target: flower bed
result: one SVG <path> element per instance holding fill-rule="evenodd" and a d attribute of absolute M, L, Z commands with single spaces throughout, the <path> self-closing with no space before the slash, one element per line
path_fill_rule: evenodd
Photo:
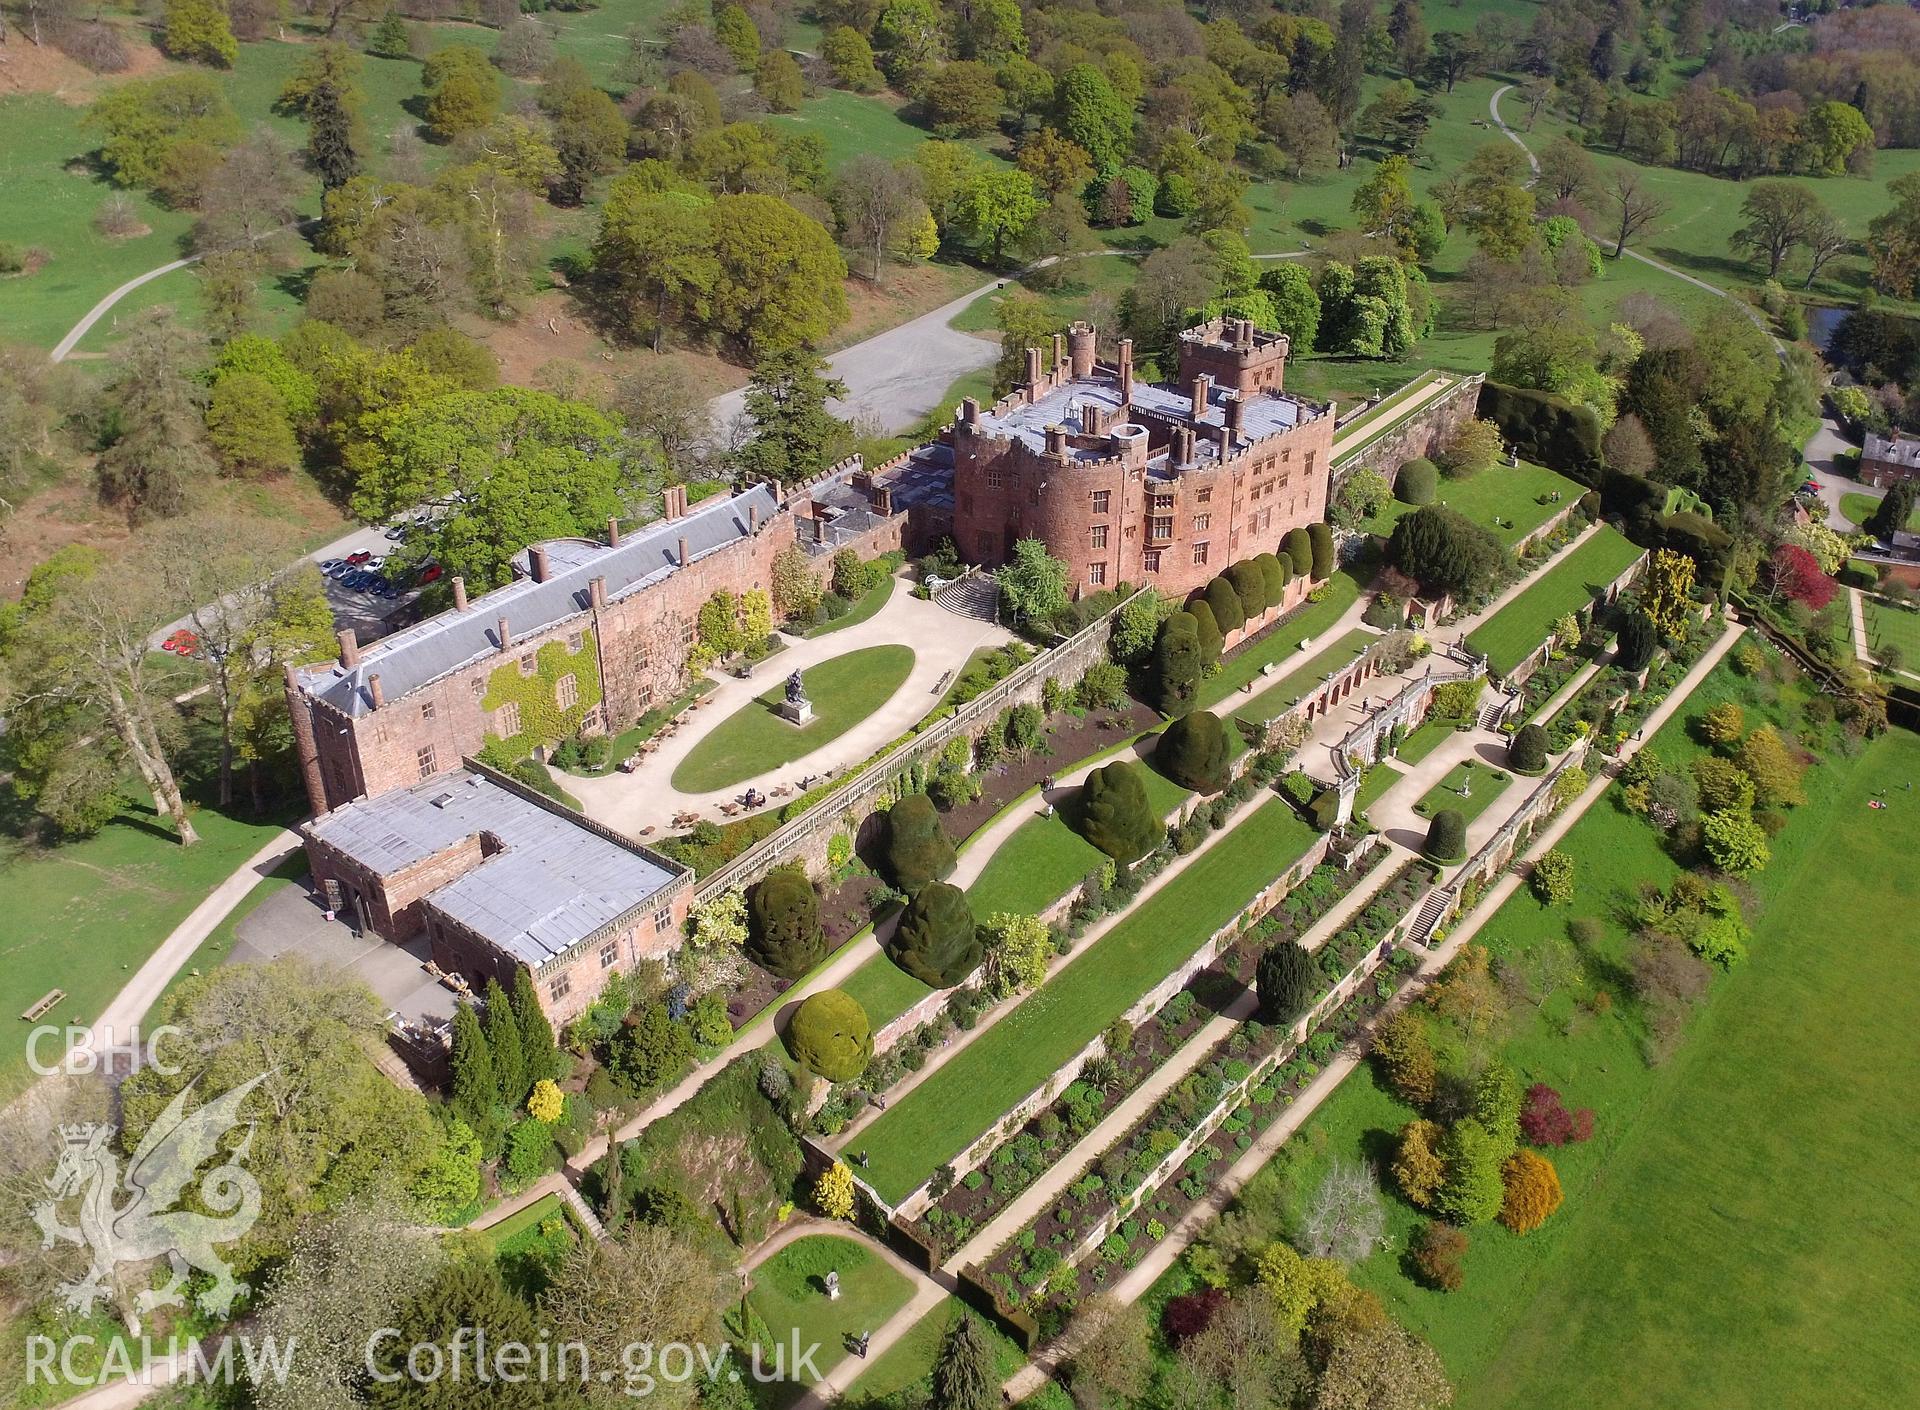
<path fill-rule="evenodd" d="M 1386 851 L 1375 847 L 1349 867 L 1322 862 L 1254 927 L 1134 1031 L 1130 1044 L 1118 1055 L 1089 1060 L 1071 1085 L 912 1221 L 917 1237 L 943 1260 L 1065 1156 L 1099 1123 L 1105 1110 L 1135 1090 L 1179 1051 L 1196 1030 L 1230 1005 L 1247 987 L 1259 954 L 1270 944 L 1296 938 L 1376 870 Z"/>

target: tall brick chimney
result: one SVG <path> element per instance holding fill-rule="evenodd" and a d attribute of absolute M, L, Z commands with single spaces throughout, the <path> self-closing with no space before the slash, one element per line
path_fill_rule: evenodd
<path fill-rule="evenodd" d="M 749 534 L 758 533 L 758 513 L 757 506 L 750 503 L 747 507 L 747 525 Z"/>
<path fill-rule="evenodd" d="M 1191 414 L 1196 419 L 1202 417 L 1207 411 L 1212 379 L 1208 373 L 1200 373 L 1194 377 L 1191 386 Z"/>
<path fill-rule="evenodd" d="M 1242 318 L 1234 320 L 1234 342 L 1237 347 L 1243 349 L 1251 348 L 1253 344 L 1254 322 L 1248 318 Z"/>
<path fill-rule="evenodd" d="M 1045 428 L 1045 453 L 1051 457 L 1064 457 L 1067 452 L 1067 432 L 1065 427 L 1055 424 Z"/>
<path fill-rule="evenodd" d="M 1245 394 L 1234 394 L 1225 401 L 1225 426 L 1230 440 L 1240 439 L 1243 435 L 1245 407 Z"/>
<path fill-rule="evenodd" d="M 1129 338 L 1122 338 L 1118 344 L 1118 363 L 1119 389 L 1123 414 L 1131 402 L 1133 387 L 1133 341 Z"/>
<path fill-rule="evenodd" d="M 589 580 L 588 589 L 590 606 L 597 611 L 605 608 L 605 576 L 596 576 Z"/>
<path fill-rule="evenodd" d="M 339 630 L 337 634 L 339 663 L 342 668 L 350 670 L 357 666 L 360 660 L 355 629 L 348 627 Z"/>
<path fill-rule="evenodd" d="M 452 587 L 454 607 L 457 612 L 464 612 L 468 610 L 469 605 L 464 576 L 455 575 L 452 579 Z"/>
<path fill-rule="evenodd" d="M 608 529 L 608 547 L 617 549 L 620 545 L 620 530 L 617 516 L 610 516 L 607 521 Z"/>
<path fill-rule="evenodd" d="M 1025 352 L 1026 387 L 1029 403 L 1037 400 L 1041 389 L 1042 361 L 1041 350 L 1036 347 L 1028 347 Z"/>
<path fill-rule="evenodd" d="M 372 706 L 375 710 L 383 708 L 385 702 L 381 678 L 378 673 L 371 673 L 368 678 L 367 686 Z"/>
<path fill-rule="evenodd" d="M 529 569 L 532 580 L 536 583 L 545 583 L 550 575 L 550 568 L 548 550 L 542 544 L 529 547 Z"/>
<path fill-rule="evenodd" d="M 1056 331 L 1052 336 L 1052 365 L 1056 370 L 1068 365 L 1067 340 L 1064 334 Z"/>
<path fill-rule="evenodd" d="M 677 566 L 685 568 L 690 560 L 690 540 L 684 535 L 678 538 L 678 551 Z"/>
<path fill-rule="evenodd" d="M 497 618 L 497 633 L 500 649 L 503 653 L 509 649 L 511 642 L 509 619 L 504 614 Z"/>

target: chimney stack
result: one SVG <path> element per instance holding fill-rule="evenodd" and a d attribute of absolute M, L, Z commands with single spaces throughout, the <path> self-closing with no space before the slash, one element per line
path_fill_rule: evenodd
<path fill-rule="evenodd" d="M 378 710 L 384 706 L 384 694 L 380 674 L 373 673 L 368 676 L 368 691 L 373 709 Z"/>
<path fill-rule="evenodd" d="M 1067 452 L 1067 431 L 1062 425 L 1054 424 L 1047 427 L 1045 431 L 1045 446 L 1046 454 L 1051 457 L 1064 457 Z"/>
<path fill-rule="evenodd" d="M 1036 401 L 1039 397 L 1042 365 L 1041 349 L 1029 346 L 1025 351 L 1026 388 L 1029 403 Z"/>
<path fill-rule="evenodd" d="M 1245 395 L 1237 394 L 1225 400 L 1225 427 L 1230 440 L 1243 437 L 1245 406 Z"/>
<path fill-rule="evenodd" d="M 666 519 L 676 519 L 684 516 L 687 512 L 686 489 L 684 485 L 668 485 L 663 491 L 663 508 Z"/>
<path fill-rule="evenodd" d="M 621 542 L 619 524 L 617 516 L 610 516 L 607 522 L 608 526 L 608 547 L 613 548 L 618 548 Z"/>
<path fill-rule="evenodd" d="M 355 629 L 349 627 L 338 630 L 337 637 L 339 652 L 339 663 L 342 668 L 350 670 L 359 664 L 359 654 Z"/>
<path fill-rule="evenodd" d="M 1253 320 L 1246 318 L 1235 319 L 1234 337 L 1235 345 L 1243 350 L 1252 347 L 1254 326 Z"/>
<path fill-rule="evenodd" d="M 502 615 L 497 620 L 497 633 L 500 649 L 503 653 L 509 649 L 511 641 L 508 616 Z"/>
<path fill-rule="evenodd" d="M 1118 358 L 1119 388 L 1123 414 L 1131 402 L 1133 386 L 1133 341 L 1129 338 L 1122 338 L 1118 344 Z"/>
<path fill-rule="evenodd" d="M 1052 364 L 1056 371 L 1068 365 L 1067 342 L 1065 335 L 1056 331 L 1052 336 Z"/>
<path fill-rule="evenodd" d="M 977 398 L 970 396 L 964 398 L 961 404 L 960 419 L 964 424 L 972 425 L 978 422 L 981 408 Z"/>
<path fill-rule="evenodd" d="M 456 612 L 464 612 L 468 610 L 469 605 L 464 576 L 455 575 L 452 580 L 453 601 Z"/>
<path fill-rule="evenodd" d="M 596 611 L 604 609 L 606 604 L 605 593 L 605 576 L 596 576 L 590 579 L 588 587 L 590 607 Z"/>
<path fill-rule="evenodd" d="M 878 485 L 873 488 L 872 495 L 872 509 L 875 514 L 883 516 L 890 516 L 893 511 L 890 485 Z"/>
<path fill-rule="evenodd" d="M 536 583 L 545 583 L 550 575 L 548 551 L 544 545 L 534 545 L 529 548 L 529 567 L 531 579 Z"/>
<path fill-rule="evenodd" d="M 1096 403 L 1090 401 L 1083 404 L 1081 408 L 1081 430 L 1083 434 L 1091 436 L 1101 434 L 1102 430 L 1103 409 Z"/>
<path fill-rule="evenodd" d="M 1197 420 L 1206 414 L 1211 386 L 1211 376 L 1202 372 L 1193 379 L 1191 387 L 1191 414 Z"/>
<path fill-rule="evenodd" d="M 683 535 L 678 538 L 678 555 L 677 566 L 683 568 L 687 566 L 690 560 L 690 546 L 689 539 Z"/>
<path fill-rule="evenodd" d="M 757 506 L 750 503 L 747 507 L 747 528 L 750 535 L 758 532 L 758 513 Z"/>

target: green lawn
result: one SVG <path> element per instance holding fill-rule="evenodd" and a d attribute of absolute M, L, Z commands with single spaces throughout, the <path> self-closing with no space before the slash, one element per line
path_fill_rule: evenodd
<path fill-rule="evenodd" d="M 1424 722 L 1404 740 L 1394 756 L 1398 763 L 1407 766 L 1417 764 L 1436 748 L 1457 732 L 1452 722 L 1430 720 Z"/>
<path fill-rule="evenodd" d="M 1469 825 L 1512 785 L 1513 777 L 1504 770 L 1496 770 L 1476 761 L 1464 760 L 1457 764 L 1431 789 L 1413 804 L 1414 813 L 1431 820 L 1435 813 L 1447 809 L 1456 810 Z M 1470 795 L 1463 798 L 1459 791 L 1470 783 Z"/>
<path fill-rule="evenodd" d="M 883 952 L 872 956 L 850 976 L 841 988 L 860 1003 L 873 1029 L 877 1029 L 934 991 L 927 985 L 898 967 L 888 955 Z"/>
<path fill-rule="evenodd" d="M 1198 705 L 1205 709 L 1214 709 L 1257 677 L 1264 666 L 1284 662 L 1296 655 L 1302 638 L 1319 638 L 1345 613 L 1358 596 L 1361 585 L 1358 579 L 1345 570 L 1336 570 L 1325 586 L 1329 589 L 1321 601 L 1307 603 L 1290 618 L 1254 642 L 1239 649 L 1222 661 L 1220 670 L 1202 682 L 1198 695 Z"/>
<path fill-rule="evenodd" d="M 1370 768 L 1355 798 L 1354 808 L 1355 814 L 1364 814 L 1369 807 L 1406 776 L 1406 771 L 1391 762 L 1381 761 Z"/>
<path fill-rule="evenodd" d="M 1897 650 L 1901 669 L 1920 672 L 1920 610 L 1895 606 L 1867 596 L 1862 604 L 1869 649 L 1877 656 L 1882 648 L 1890 646 Z"/>
<path fill-rule="evenodd" d="M 1544 1081 L 1598 1114 L 1594 1140 L 1553 1151 L 1568 1202 L 1542 1229 L 1521 1239 L 1492 1224 L 1473 1230 L 1464 1290 L 1448 1296 L 1414 1287 L 1399 1265 L 1416 1212 L 1391 1198 L 1388 1251 L 1357 1264 L 1355 1280 L 1380 1294 L 1396 1318 L 1436 1343 L 1467 1410 L 1614 1404 L 1689 1410 L 1731 1406 L 1864 1407 L 1901 1403 L 1920 1368 L 1920 1299 L 1909 1273 L 1920 1246 L 1910 1214 L 1920 1200 L 1920 1178 L 1907 1154 L 1920 1134 L 1909 1096 L 1920 1076 L 1912 1045 L 1887 1045 L 1909 1022 L 1907 986 L 1890 980 L 1911 968 L 1906 872 L 1920 837 L 1920 806 L 1888 785 L 1920 773 L 1920 737 L 1892 730 L 1851 758 L 1832 753 L 1805 776 L 1808 793 L 1754 884 L 1760 909 L 1750 959 L 1720 980 L 1675 1056 L 1661 1067 L 1643 1061 L 1641 1020 L 1621 995 L 1625 904 L 1642 882 L 1666 883 L 1677 871 L 1650 828 L 1606 797 L 1559 844 L 1575 859 L 1578 893 L 1572 906 L 1548 909 L 1520 890 L 1482 931 L 1481 941 L 1531 974 L 1530 955 L 1559 953 L 1564 980 L 1539 1008 L 1517 1010 L 1505 1054 L 1525 1083 Z M 1412 1115 L 1363 1073 L 1341 1086 L 1282 1160 L 1296 1216 L 1328 1160 L 1374 1153 Z M 1663 759 L 1684 766 L 1699 750 L 1690 725 L 1719 700 L 1739 700 L 1753 724 L 1778 715 L 1759 690 L 1723 666 L 1652 743 Z M 1595 917 L 1606 932 L 1583 964 L 1565 942 L 1570 918 Z M 1620 1000 L 1600 1017 L 1584 1001 L 1598 986 Z M 1874 812 L 1865 805 L 1883 787 L 1891 806 Z"/>
<path fill-rule="evenodd" d="M 753 1270 L 749 1306 L 764 1322 L 773 1343 L 762 1352 L 762 1365 L 773 1366 L 773 1346 L 785 1346 L 790 1359 L 796 1335 L 800 1347 L 819 1346 L 812 1362 L 822 1374 L 830 1370 L 849 1354 L 845 1338 L 876 1330 L 910 1300 L 914 1290 L 908 1279 L 867 1246 L 843 1237 L 822 1234 L 801 1237 Z M 839 1298 L 829 1299 L 824 1279 L 829 1271 L 839 1274 Z M 797 1397 L 803 1386 L 778 1386 L 792 1395 L 775 1395 L 776 1401 Z"/>
<path fill-rule="evenodd" d="M 1231 713 L 1237 718 L 1264 723 L 1282 714 L 1321 686 L 1326 677 L 1350 666 L 1379 636 L 1357 626 L 1329 645 L 1320 646 L 1300 664 L 1294 666 L 1273 683 L 1266 685 L 1243 704 L 1234 707 Z M 1257 678 L 1249 684 L 1258 686 L 1262 682 Z"/>
<path fill-rule="evenodd" d="M 928 130 L 911 125 L 899 115 L 905 103 L 823 87 L 794 114 L 773 114 L 767 119 L 775 128 L 813 133 L 825 142 L 829 169 L 836 168 L 855 157 L 870 154 L 892 159 L 910 156 L 920 144 L 932 137 Z"/>
<path fill-rule="evenodd" d="M 799 728 L 774 713 L 774 706 L 784 698 L 784 686 L 776 686 L 720 723 L 695 746 L 672 774 L 672 787 L 693 795 L 742 783 L 808 754 L 835 739 L 881 707 L 905 681 L 915 661 L 912 649 L 901 644 L 866 648 L 824 661 L 803 673 L 803 682 L 814 711 L 813 721 Z"/>
<path fill-rule="evenodd" d="M 1880 503 L 1880 497 L 1857 492 L 1847 492 L 1841 496 L 1840 514 L 1856 527 L 1862 527 L 1876 511 Z M 1906 527 L 1910 530 L 1920 531 L 1920 505 L 1916 505 L 1909 515 Z"/>
<path fill-rule="evenodd" d="M 1584 487 L 1556 472 L 1524 461 L 1516 467 L 1502 463 L 1465 480 L 1442 478 L 1436 500 L 1489 530 L 1510 548 L 1555 514 L 1568 507 L 1584 493 Z M 1366 525 L 1375 534 L 1390 535 L 1396 522 L 1416 507 L 1393 499 Z M 1555 491 L 1562 497 L 1557 503 L 1550 500 Z"/>
<path fill-rule="evenodd" d="M 901 1198 L 993 1124 L 1006 1109 L 1028 1093 L 1246 905 L 1252 896 L 1306 850 L 1314 836 L 1286 803 L 1275 798 L 1202 853 L 1182 872 L 999 1022 L 887 1110 L 862 1134 L 872 1160 L 867 1179 L 889 1201 Z"/>
<path fill-rule="evenodd" d="M 1602 525 L 1594 534 L 1470 635 L 1468 646 L 1487 654 L 1492 673 L 1505 675 L 1543 643 L 1555 622 L 1566 613 L 1581 609 L 1644 552 L 1609 525 Z"/>
<path fill-rule="evenodd" d="M 860 1375 L 845 1392 L 842 1403 L 856 1410 L 921 1410 L 929 1401 L 932 1370 L 948 1328 L 969 1309 L 957 1296 L 951 1296 L 938 1305 Z M 1028 1363 L 1025 1353 L 990 1320 L 976 1315 L 994 1351 L 1000 1377 L 1010 1377 Z M 1034 1410 L 1070 1410 L 1071 1402 L 1056 1381 L 1046 1380 L 1040 1390 L 1021 1404 Z"/>
<path fill-rule="evenodd" d="M 843 630 L 868 620 L 881 610 L 892 595 L 898 579 L 889 574 L 867 591 L 839 618 L 813 628 L 805 634 L 810 639 Z"/>
<path fill-rule="evenodd" d="M 0 1012 L 18 1015 L 56 986 L 68 996 L 37 1022 L 64 1026 L 92 1022 L 149 955 L 212 890 L 266 844 L 280 827 L 280 819 L 240 820 L 200 807 L 191 813 L 201 841 L 183 849 L 147 806 L 130 804 L 99 835 L 41 852 L 21 852 L 0 865 L 0 896 L 9 919 L 0 948 Z M 0 1099 L 12 1095 L 30 1080 L 23 1043 L 0 1055 Z"/>

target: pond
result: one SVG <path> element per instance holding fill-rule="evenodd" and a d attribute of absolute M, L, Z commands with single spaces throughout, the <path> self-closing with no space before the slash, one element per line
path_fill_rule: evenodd
<path fill-rule="evenodd" d="M 1808 305 L 1806 310 L 1808 338 L 1816 348 L 1824 354 L 1840 324 L 1852 310 L 1844 307 Z"/>

